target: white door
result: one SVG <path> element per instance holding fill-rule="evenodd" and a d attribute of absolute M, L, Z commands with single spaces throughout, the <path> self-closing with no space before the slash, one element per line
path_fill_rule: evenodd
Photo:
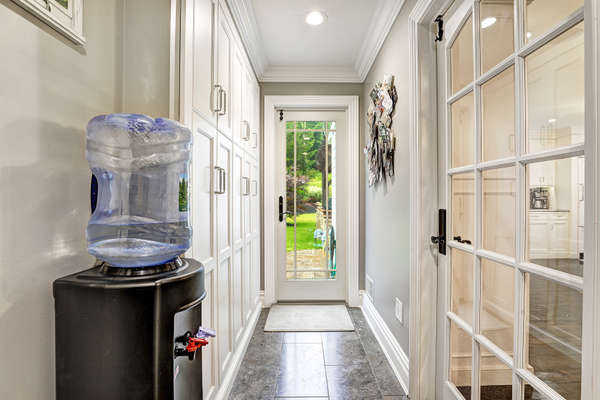
<path fill-rule="evenodd" d="M 336 168 L 336 164 L 345 165 L 346 154 L 337 151 L 346 140 L 345 112 L 284 111 L 282 120 L 277 116 L 278 131 L 277 156 L 278 175 L 277 190 L 278 195 L 277 204 L 281 204 L 277 233 L 278 300 L 344 300 L 346 296 L 345 239 L 345 223 L 347 188 L 344 170 Z"/>
<path fill-rule="evenodd" d="M 583 183 L 578 177 L 578 167 L 584 154 L 584 61 L 583 0 L 456 0 L 443 17 L 445 31 L 443 40 L 437 44 L 439 116 L 439 207 L 446 210 L 447 255 L 439 255 L 438 348 L 437 399 L 581 399 L 583 264 L 576 253 L 568 250 L 568 244 L 579 240 L 577 226 L 581 222 Z M 556 216 L 560 215 L 560 223 L 545 223 Z M 540 192 L 548 195 L 535 201 Z"/>

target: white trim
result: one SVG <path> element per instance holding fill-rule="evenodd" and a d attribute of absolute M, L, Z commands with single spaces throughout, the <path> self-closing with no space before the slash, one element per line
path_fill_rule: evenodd
<path fill-rule="evenodd" d="M 348 165 L 346 166 L 348 183 L 347 225 L 347 259 L 346 272 L 347 280 L 346 301 L 350 307 L 360 306 L 359 287 L 359 142 L 359 96 L 264 96 L 264 153 L 263 169 L 265 173 L 275 171 L 276 138 L 275 113 L 277 108 L 312 109 L 333 109 L 346 110 L 348 136 Z M 264 176 L 264 214 L 263 218 L 264 234 L 264 304 L 268 307 L 277 301 L 277 262 L 276 229 L 277 211 L 275 205 L 275 178 Z"/>
<path fill-rule="evenodd" d="M 226 0 L 234 21 L 240 33 L 241 38 L 259 82 L 318 82 L 363 83 L 370 70 L 397 17 L 406 0 L 380 0 L 370 21 L 368 29 L 355 61 L 353 65 L 341 66 L 308 66 L 304 67 L 288 66 L 274 66 L 269 64 L 251 0 Z"/>
<path fill-rule="evenodd" d="M 269 63 L 262 44 L 262 40 L 258 26 L 253 6 L 251 0 L 227 0 L 230 11 L 241 37 L 242 41 L 250 60 L 256 76 L 260 79 L 263 75 Z"/>
<path fill-rule="evenodd" d="M 362 79 L 352 67 L 342 66 L 333 66 L 329 67 L 323 66 L 318 67 L 306 66 L 269 66 L 259 78 L 261 82 L 326 82 L 349 83 L 361 83 Z"/>
<path fill-rule="evenodd" d="M 83 30 L 82 26 L 83 20 L 83 0 L 69 0 L 73 2 L 72 14 L 69 17 L 65 12 L 70 22 L 70 26 L 56 17 L 56 11 L 50 11 L 45 8 L 39 3 L 34 0 L 11 0 L 32 14 L 58 32 L 66 37 L 77 45 L 84 45 L 86 40 L 83 34 Z M 62 6 L 51 3 L 53 7 L 60 7 Z"/>
<path fill-rule="evenodd" d="M 239 337 L 239 342 L 236 343 L 236 349 L 233 354 L 229 354 L 227 362 L 228 364 L 226 371 L 221 376 L 220 384 L 218 390 L 213 399 L 216 400 L 224 400 L 229 398 L 229 395 L 238 372 L 241 365 L 249 343 L 252 337 L 262 309 L 262 302 L 259 301 L 255 307 L 244 329 Z"/>
<path fill-rule="evenodd" d="M 592 399 L 600 393 L 600 383 L 598 379 L 600 372 L 600 272 L 597 267 L 598 262 L 600 231 L 599 221 L 600 215 L 600 186 L 598 182 L 600 167 L 597 156 L 600 152 L 600 141 L 598 137 L 600 113 L 600 102 L 598 98 L 600 91 L 600 81 L 598 77 L 600 70 L 600 36 L 599 6 L 598 1 L 586 0 L 584 5 L 585 21 L 585 87 L 591 90 L 586 90 L 585 107 L 585 194 L 585 222 L 584 245 L 585 251 L 584 274 L 582 344 L 582 399 Z"/>
<path fill-rule="evenodd" d="M 369 297 L 364 291 L 361 291 L 361 309 L 366 320 L 370 328 L 378 342 L 395 375 L 406 394 L 409 394 L 409 359 L 385 322 L 374 306 Z"/>
<path fill-rule="evenodd" d="M 420 0 L 411 11 L 408 20 L 409 42 L 409 87 L 410 201 L 410 300 L 409 323 L 409 367 L 406 371 L 412 371 L 407 382 L 409 387 L 407 391 L 414 400 L 435 398 L 437 358 L 436 360 L 437 306 L 436 297 L 430 293 L 437 293 L 437 256 L 430 251 L 429 236 L 437 233 L 437 221 L 438 193 L 437 168 L 429 168 L 437 163 L 437 68 L 432 69 L 430 65 L 436 65 L 436 47 L 429 44 L 432 39 L 430 29 L 430 25 L 435 13 L 445 0 Z M 428 165 L 425 169 L 420 168 L 423 164 Z"/>
<path fill-rule="evenodd" d="M 406 0 L 387 0 L 379 2 L 369 26 L 367 33 L 363 42 L 354 66 L 355 71 L 360 78 L 360 82 L 364 81 L 388 35 L 397 17 Z"/>

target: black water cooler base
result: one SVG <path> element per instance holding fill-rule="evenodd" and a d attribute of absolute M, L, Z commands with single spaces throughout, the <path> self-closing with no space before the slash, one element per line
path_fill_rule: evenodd
<path fill-rule="evenodd" d="M 176 269 L 145 275 L 135 273 L 123 277 L 101 265 L 54 281 L 56 344 L 56 400 L 134 399 L 173 400 L 202 399 L 202 368 L 201 351 L 176 357 L 174 352 L 185 353 L 185 336 L 187 332 L 194 333 L 201 324 L 201 302 L 205 295 L 203 265 L 191 259 L 183 259 Z"/>

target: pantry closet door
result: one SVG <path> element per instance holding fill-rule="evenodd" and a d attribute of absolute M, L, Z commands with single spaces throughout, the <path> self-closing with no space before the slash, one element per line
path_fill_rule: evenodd
<path fill-rule="evenodd" d="M 584 140 L 584 20 L 583 0 L 457 0 L 443 17 L 445 32 L 442 42 L 438 43 L 439 155 L 440 208 L 447 210 L 447 255 L 439 255 L 440 291 L 439 314 L 441 349 L 438 359 L 442 364 L 438 385 L 438 399 L 580 399 L 582 375 L 582 330 L 584 271 L 582 202 L 586 201 L 582 178 L 585 153 Z"/>

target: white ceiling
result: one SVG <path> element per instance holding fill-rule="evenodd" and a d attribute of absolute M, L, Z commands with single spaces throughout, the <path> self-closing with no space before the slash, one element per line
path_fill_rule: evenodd
<path fill-rule="evenodd" d="M 228 4 L 259 80 L 274 82 L 362 82 L 365 77 L 403 4 L 404 0 L 228 0 Z M 323 25 L 315 26 L 308 25 L 305 21 L 306 14 L 314 9 L 323 12 L 328 16 Z"/>

